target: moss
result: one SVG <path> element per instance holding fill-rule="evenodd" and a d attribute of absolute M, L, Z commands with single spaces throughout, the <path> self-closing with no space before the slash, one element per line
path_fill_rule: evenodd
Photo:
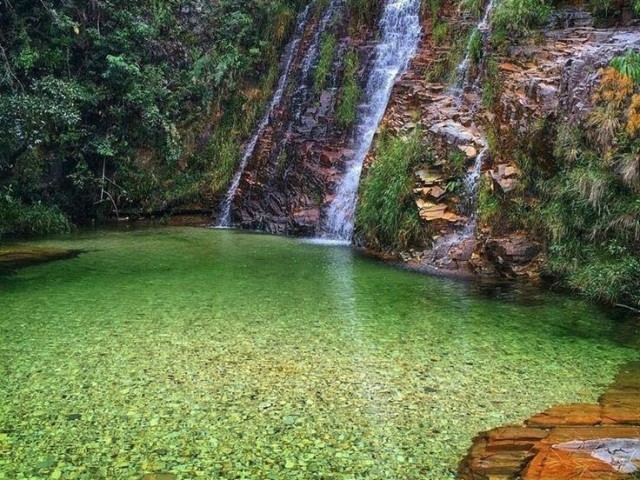
<path fill-rule="evenodd" d="M 315 92 L 319 94 L 324 90 L 332 68 L 333 62 L 336 52 L 337 41 L 335 35 L 328 33 L 323 33 L 320 44 L 320 54 L 314 77 L 314 86 Z"/>
<path fill-rule="evenodd" d="M 342 84 L 339 95 L 339 99 L 336 114 L 336 119 L 339 125 L 345 128 L 352 126 L 355 122 L 357 118 L 357 108 L 361 98 L 362 92 L 357 81 L 357 75 L 359 60 L 356 50 L 350 50 L 345 57 L 345 65 Z"/>

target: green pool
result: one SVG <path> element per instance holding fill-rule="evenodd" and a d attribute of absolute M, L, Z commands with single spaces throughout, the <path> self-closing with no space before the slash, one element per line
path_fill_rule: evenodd
<path fill-rule="evenodd" d="M 639 358 L 633 329 L 582 300 L 522 287 L 489 286 L 437 278 L 401 271 L 361 257 L 346 247 L 307 244 L 299 240 L 227 231 L 191 228 L 166 228 L 124 232 L 92 232 L 29 244 L 85 250 L 76 258 L 26 268 L 0 276 L 0 479 L 139 479 L 146 473 L 167 472 L 179 479 L 454 479 L 457 465 L 477 431 L 521 420 L 553 404 L 595 400 L 611 380 L 621 362 Z"/>

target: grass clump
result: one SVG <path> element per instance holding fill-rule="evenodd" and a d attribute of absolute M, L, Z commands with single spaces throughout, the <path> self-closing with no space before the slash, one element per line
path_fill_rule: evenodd
<path fill-rule="evenodd" d="M 208 169 L 208 189 L 212 194 L 217 195 L 223 194 L 230 183 L 236 169 L 239 160 L 242 154 L 240 139 L 234 133 L 232 128 L 226 127 L 217 130 L 209 141 L 204 154 L 207 158 L 208 163 L 212 166 Z"/>
<path fill-rule="evenodd" d="M 460 5 L 461 9 L 470 12 L 473 16 L 478 17 L 482 16 L 483 10 L 483 0 L 461 0 Z"/>
<path fill-rule="evenodd" d="M 497 61 L 492 58 L 486 62 L 486 68 L 484 80 L 482 84 L 482 100 L 484 107 L 490 109 L 495 107 L 500 95 L 500 89 L 501 87 L 499 77 L 499 67 Z"/>
<path fill-rule="evenodd" d="M 441 56 L 426 73 L 426 79 L 430 82 L 455 82 L 457 73 L 457 67 L 464 58 L 468 42 L 464 42 L 468 37 L 462 34 L 455 36 L 455 40 L 448 51 L 445 56 Z"/>
<path fill-rule="evenodd" d="M 334 58 L 335 57 L 337 41 L 335 36 L 330 33 L 324 33 L 321 38 L 320 45 L 320 54 L 314 77 L 314 89 L 317 94 L 321 93 L 325 88 L 331 71 Z"/>
<path fill-rule="evenodd" d="M 5 192 L 0 194 L 0 238 L 8 235 L 23 236 L 40 236 L 55 233 L 67 232 L 70 228 L 70 224 L 68 219 L 58 207 L 49 205 L 39 202 L 29 205 L 14 197 L 9 190 L 5 190 Z"/>
<path fill-rule="evenodd" d="M 433 43 L 437 46 L 444 44 L 448 36 L 449 32 L 449 26 L 446 22 L 436 19 L 434 22 L 432 33 L 433 37 Z"/>
<path fill-rule="evenodd" d="M 554 175 L 544 182 L 541 194 L 541 224 L 550 243 L 549 255 L 551 271 L 565 280 L 567 284 L 590 297 L 610 302 L 640 304 L 640 142 L 639 130 L 640 120 L 637 109 L 640 104 L 639 86 L 633 84 L 631 71 L 625 76 L 612 67 L 601 72 L 601 81 L 593 99 L 595 107 L 583 125 L 558 127 L 554 152 L 555 158 Z"/>
<path fill-rule="evenodd" d="M 357 81 L 357 74 L 359 63 L 359 59 L 356 50 L 350 50 L 345 57 L 345 64 L 344 75 L 336 113 L 336 119 L 339 125 L 344 128 L 348 128 L 354 124 L 357 118 L 357 108 L 362 95 L 362 91 Z"/>
<path fill-rule="evenodd" d="M 477 27 L 472 30 L 469 39 L 468 44 L 468 48 L 471 61 L 474 65 L 478 65 L 482 59 L 483 53 L 483 38 L 482 34 Z"/>
<path fill-rule="evenodd" d="M 368 245 L 381 249 L 403 249 L 409 245 L 416 246 L 424 245 L 428 237 L 427 227 L 421 222 L 418 210 L 415 205 L 412 190 L 414 182 L 413 174 L 415 167 L 426 160 L 425 149 L 421 142 L 422 136 L 420 130 L 416 129 L 409 137 L 399 137 L 383 134 L 378 139 L 375 152 L 375 160 L 361 182 L 359 201 L 356 219 L 356 227 Z"/>
<path fill-rule="evenodd" d="M 503 0 L 497 4 L 493 12 L 492 17 L 493 30 L 492 32 L 494 45 L 499 46 L 517 39 L 531 35 L 533 29 L 543 26 L 551 14 L 552 8 L 545 0 Z"/>

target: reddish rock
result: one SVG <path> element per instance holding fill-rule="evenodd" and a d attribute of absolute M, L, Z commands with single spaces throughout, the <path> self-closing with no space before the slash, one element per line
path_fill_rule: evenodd
<path fill-rule="evenodd" d="M 602 419 L 602 405 L 571 404 L 556 406 L 551 408 L 530 418 L 526 423 L 529 427 L 551 427 L 561 425 L 596 425 L 601 423 Z"/>
<path fill-rule="evenodd" d="M 514 426 L 497 428 L 481 434 L 475 438 L 468 454 L 459 466 L 459 478 L 463 480 L 496 479 L 546 480 L 623 479 L 630 476 L 620 472 L 612 465 L 592 456 L 590 451 L 582 450 L 583 442 L 600 445 L 600 441 L 613 443 L 629 443 L 640 437 L 640 363 L 631 363 L 622 368 L 614 383 L 600 399 L 598 404 L 572 404 L 553 407 L 529 419 L 523 427 Z M 611 413 L 611 417 L 606 417 L 607 412 Z"/>

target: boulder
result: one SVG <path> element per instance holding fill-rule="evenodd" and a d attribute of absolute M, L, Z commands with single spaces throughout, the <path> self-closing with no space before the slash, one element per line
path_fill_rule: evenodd
<path fill-rule="evenodd" d="M 480 139 L 469 130 L 461 124 L 453 121 L 446 121 L 444 122 L 437 123 L 431 126 L 430 131 L 445 138 L 449 143 L 458 145 L 459 144 L 479 143 Z"/>
<path fill-rule="evenodd" d="M 509 269 L 513 266 L 520 266 L 525 265 L 533 261 L 542 250 L 541 245 L 523 236 L 515 236 L 503 238 L 490 238 L 485 243 L 485 253 L 488 259 L 500 269 Z"/>
<path fill-rule="evenodd" d="M 473 146 L 469 145 L 458 145 L 458 147 L 467 157 L 467 158 L 471 159 L 476 157 L 478 153 L 477 149 Z"/>
<path fill-rule="evenodd" d="M 420 217 L 427 221 L 432 221 L 445 218 L 445 213 L 447 209 L 447 205 L 443 204 L 434 204 L 429 202 L 425 202 L 420 210 Z"/>
<path fill-rule="evenodd" d="M 415 172 L 415 174 L 425 185 L 429 186 L 442 181 L 442 179 L 437 173 L 431 172 L 427 170 L 422 169 Z"/>
<path fill-rule="evenodd" d="M 517 177 L 519 176 L 520 172 L 516 167 L 508 164 L 500 164 L 490 171 L 490 175 L 497 186 L 505 193 L 507 193 L 515 189 L 520 183 Z"/>

